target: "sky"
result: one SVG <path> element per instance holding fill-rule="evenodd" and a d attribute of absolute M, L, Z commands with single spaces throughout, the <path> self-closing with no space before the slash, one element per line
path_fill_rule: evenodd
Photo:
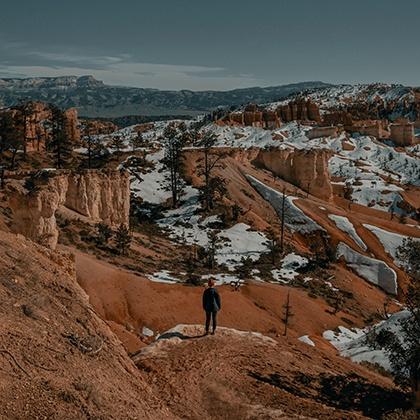
<path fill-rule="evenodd" d="M 380 82 L 420 85 L 420 33 L 419 28 L 420 0 L 223 0 L 72 0 L 64 2 L 57 0 L 3 0 L 0 12 L 0 77 L 39 77 L 69 75 L 92 75 L 108 84 L 175 90 L 183 89 L 200 90 L 226 90 L 254 86 L 268 86 L 307 81 L 321 81 L 333 83 L 357 83 Z"/>

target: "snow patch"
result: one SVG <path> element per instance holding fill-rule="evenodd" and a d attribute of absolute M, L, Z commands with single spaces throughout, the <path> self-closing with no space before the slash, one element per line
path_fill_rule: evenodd
<path fill-rule="evenodd" d="M 372 225 L 367 224 L 363 224 L 363 226 L 372 232 L 378 239 L 381 243 L 387 253 L 392 256 L 395 261 L 397 265 L 402 266 L 402 262 L 398 259 L 397 254 L 397 249 L 402 245 L 404 240 L 409 238 L 408 236 L 402 235 L 388 231 Z M 411 238 L 416 241 L 420 241 L 420 238 Z"/>
<path fill-rule="evenodd" d="M 339 332 L 328 330 L 323 333 L 323 338 L 331 342 L 332 345 L 339 350 L 340 354 L 345 357 L 350 357 L 352 361 L 357 362 L 365 361 L 378 364 L 387 370 L 391 371 L 391 367 L 389 359 L 383 350 L 374 350 L 366 345 L 367 334 L 373 329 L 378 332 L 384 329 L 389 330 L 399 335 L 401 329 L 400 322 L 411 316 L 409 311 L 404 310 L 390 316 L 387 320 L 381 322 L 370 328 L 358 329 L 357 328 L 350 330 L 344 327 L 339 326 Z"/>
<path fill-rule="evenodd" d="M 378 286 L 387 292 L 393 294 L 397 294 L 397 276 L 395 271 L 384 262 L 361 254 L 355 251 L 341 241 L 337 247 L 337 257 L 343 257 L 349 267 L 353 269 L 356 273 L 366 280 Z"/>
<path fill-rule="evenodd" d="M 367 247 L 363 241 L 357 233 L 353 225 L 347 217 L 337 215 L 333 214 L 329 214 L 328 217 L 335 222 L 336 226 L 345 233 L 349 235 L 354 242 L 362 249 L 365 251 L 367 250 Z"/>
<path fill-rule="evenodd" d="M 310 339 L 308 335 L 305 335 L 298 338 L 298 340 L 302 342 L 311 346 L 315 347 L 315 343 Z"/>

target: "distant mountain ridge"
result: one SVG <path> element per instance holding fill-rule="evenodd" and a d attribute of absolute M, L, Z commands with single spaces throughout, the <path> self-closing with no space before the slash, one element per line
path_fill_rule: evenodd
<path fill-rule="evenodd" d="M 0 106 L 5 107 L 14 105 L 23 99 L 34 100 L 52 103 L 63 108 L 76 107 L 81 115 L 91 117 L 118 117 L 130 115 L 192 115 L 210 110 L 220 106 L 235 106 L 251 102 L 261 103 L 281 100 L 292 94 L 311 89 L 324 88 L 331 85 L 321 82 L 306 82 L 270 87 L 255 87 L 225 91 L 195 91 L 185 90 L 175 91 L 107 85 L 91 76 L 65 76 L 49 78 L 45 77 L 20 79 L 16 78 L 6 78 L 0 79 Z"/>

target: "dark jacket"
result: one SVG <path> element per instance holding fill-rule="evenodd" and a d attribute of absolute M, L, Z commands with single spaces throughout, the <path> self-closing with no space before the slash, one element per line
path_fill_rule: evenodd
<path fill-rule="evenodd" d="M 203 309 L 207 312 L 216 312 L 220 310 L 221 308 L 221 300 L 219 295 L 216 289 L 212 287 L 206 289 L 203 294 Z"/>

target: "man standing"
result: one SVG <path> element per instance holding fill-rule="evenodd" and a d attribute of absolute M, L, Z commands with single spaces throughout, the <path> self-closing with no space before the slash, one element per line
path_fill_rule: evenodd
<path fill-rule="evenodd" d="M 214 334 L 216 329 L 217 324 L 216 319 L 217 321 L 217 313 L 221 308 L 221 302 L 219 294 L 215 288 L 215 280 L 211 277 L 208 282 L 208 286 L 203 294 L 203 308 L 206 313 L 206 319 L 205 334 L 207 335 L 209 332 L 210 320 L 212 319 L 212 334 Z"/>

